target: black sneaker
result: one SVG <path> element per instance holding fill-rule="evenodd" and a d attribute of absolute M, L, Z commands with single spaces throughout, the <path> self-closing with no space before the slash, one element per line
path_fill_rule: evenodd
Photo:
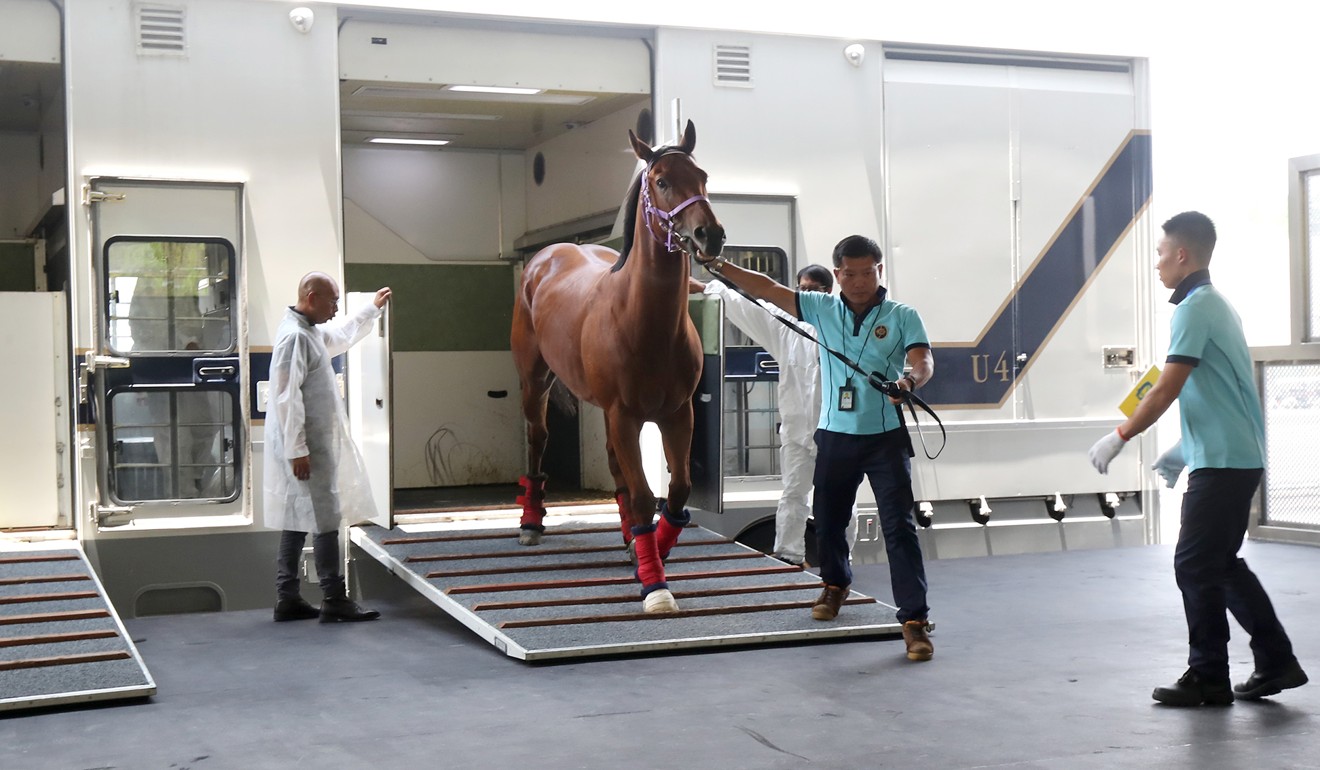
<path fill-rule="evenodd" d="M 279 599 L 275 607 L 273 614 L 275 622 L 281 622 L 317 618 L 321 613 L 313 606 L 300 597 L 289 599 Z"/>
<path fill-rule="evenodd" d="M 1172 706 L 1229 705 L 1234 702 L 1234 693 L 1228 681 L 1212 681 L 1203 679 L 1195 670 L 1190 668 L 1174 685 L 1154 688 L 1152 696 L 1156 701 Z"/>
<path fill-rule="evenodd" d="M 348 598 L 323 599 L 320 612 L 320 622 L 324 623 L 337 622 L 358 622 L 375 620 L 380 617 L 380 612 L 365 608 Z"/>
<path fill-rule="evenodd" d="M 1310 681 L 1298 662 L 1294 660 L 1290 667 L 1277 674 L 1264 674 L 1260 672 L 1255 672 L 1243 683 L 1234 686 L 1233 690 L 1236 696 L 1244 700 L 1254 700 L 1278 694 L 1283 690 L 1299 687 Z"/>

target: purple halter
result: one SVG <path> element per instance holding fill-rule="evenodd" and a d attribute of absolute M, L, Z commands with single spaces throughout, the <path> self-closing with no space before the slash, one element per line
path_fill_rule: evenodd
<path fill-rule="evenodd" d="M 648 185 L 645 178 L 646 170 L 643 170 L 640 181 L 644 221 L 648 230 L 656 241 L 664 246 L 668 252 L 672 253 L 678 251 L 690 256 L 689 252 L 682 246 L 682 237 L 677 234 L 672 219 L 684 209 L 690 205 L 699 201 L 708 201 L 708 197 L 703 194 L 692 196 L 668 212 L 660 210 L 652 203 Z M 663 240 L 657 236 L 651 226 L 653 214 L 667 235 Z"/>

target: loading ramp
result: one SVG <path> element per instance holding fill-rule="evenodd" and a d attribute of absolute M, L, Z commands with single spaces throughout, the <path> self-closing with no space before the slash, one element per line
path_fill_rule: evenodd
<path fill-rule="evenodd" d="M 510 657 L 531 662 L 565 658 L 658 653 L 664 651 L 818 641 L 851 637 L 901 635 L 895 608 L 853 591 L 836 621 L 813 621 L 809 611 L 822 586 L 819 577 L 699 527 L 688 527 L 666 563 L 667 578 L 681 610 L 672 614 L 643 614 L 632 564 L 623 548 L 616 514 L 613 519 L 597 516 L 548 522 L 541 546 L 519 546 L 517 521 L 468 523 L 461 527 L 444 524 L 352 527 L 351 541 L 485 640 Z"/>
<path fill-rule="evenodd" d="M 0 549 L 0 711 L 120 699 L 143 698 L 156 694 L 155 684 L 80 547 L 68 545 L 1 544 Z"/>

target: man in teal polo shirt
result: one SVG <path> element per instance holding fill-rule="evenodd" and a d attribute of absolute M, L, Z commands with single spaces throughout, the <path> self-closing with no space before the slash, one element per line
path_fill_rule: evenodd
<path fill-rule="evenodd" d="M 1175 684 L 1154 689 L 1153 699 L 1175 706 L 1228 705 L 1237 697 L 1253 701 L 1308 682 L 1263 586 L 1238 553 L 1246 533 L 1251 502 L 1262 476 L 1265 456 L 1263 422 L 1248 348 L 1237 313 L 1211 283 L 1208 269 L 1216 239 L 1214 224 L 1200 212 L 1183 212 L 1164 223 L 1157 268 L 1163 286 L 1174 290 L 1170 345 L 1164 371 L 1130 418 L 1095 444 L 1089 456 L 1101 474 L 1130 439 L 1155 423 L 1175 400 L 1179 400 L 1182 439 L 1153 465 L 1171 488 L 1185 466 L 1190 469 L 1175 557 L 1175 574 L 1183 599 L 1189 634 L 1189 669 Z M 1230 612 L 1250 636 L 1255 670 L 1244 683 L 1230 687 L 1228 651 L 1229 629 L 1226 612 Z"/>
<path fill-rule="evenodd" d="M 900 400 L 886 396 L 833 356 L 821 354 L 821 414 L 814 438 L 817 448 L 813 503 L 821 576 L 825 585 L 811 612 L 816 620 L 834 620 L 848 595 L 852 578 L 846 529 L 860 482 L 868 478 L 875 496 L 890 567 L 892 588 L 909 660 L 930 660 L 934 651 L 928 635 L 925 571 L 912 508 L 911 467 L 912 446 L 897 405 Z M 923 322 L 914 308 L 892 301 L 880 284 L 882 254 L 876 242 L 856 234 L 843 239 L 834 249 L 833 262 L 840 293 L 795 292 L 762 274 L 738 268 L 717 257 L 707 265 L 720 278 L 816 327 L 819 341 L 905 391 L 912 391 L 932 377 L 934 362 Z"/>

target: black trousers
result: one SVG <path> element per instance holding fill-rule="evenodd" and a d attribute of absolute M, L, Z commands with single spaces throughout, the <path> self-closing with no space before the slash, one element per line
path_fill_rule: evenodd
<path fill-rule="evenodd" d="M 1227 615 L 1229 611 L 1250 637 L 1256 671 L 1268 674 L 1280 672 L 1295 661 L 1292 646 L 1262 585 L 1243 559 L 1238 557 L 1248 525 L 1251 502 L 1263 474 L 1263 469 L 1208 469 L 1197 469 L 1189 475 L 1188 489 L 1183 498 L 1180 533 L 1174 557 L 1175 575 L 1182 594 L 1189 635 L 1189 666 L 1204 678 L 1223 682 L 1229 678 L 1228 642 L 1230 637 Z"/>
<path fill-rule="evenodd" d="M 326 598 L 343 598 L 346 588 L 340 565 L 339 530 L 333 531 L 313 535 L 313 555 L 320 586 Z M 300 596 L 300 577 L 298 573 L 299 559 L 307 536 L 305 532 L 285 530 L 282 534 L 277 557 L 277 599 L 292 599 Z"/>
<path fill-rule="evenodd" d="M 901 622 L 926 619 L 929 609 L 926 602 L 927 584 L 913 509 L 913 495 L 911 484 L 910 440 L 904 428 L 880 434 L 856 435 L 817 430 L 814 438 L 818 449 L 814 477 L 813 515 L 815 519 L 818 551 L 822 579 L 829 585 L 848 586 L 852 580 L 846 527 L 851 517 L 857 491 L 864 477 L 869 481 L 877 503 L 879 521 L 886 546 L 894 601 L 898 608 L 897 618 Z"/>

